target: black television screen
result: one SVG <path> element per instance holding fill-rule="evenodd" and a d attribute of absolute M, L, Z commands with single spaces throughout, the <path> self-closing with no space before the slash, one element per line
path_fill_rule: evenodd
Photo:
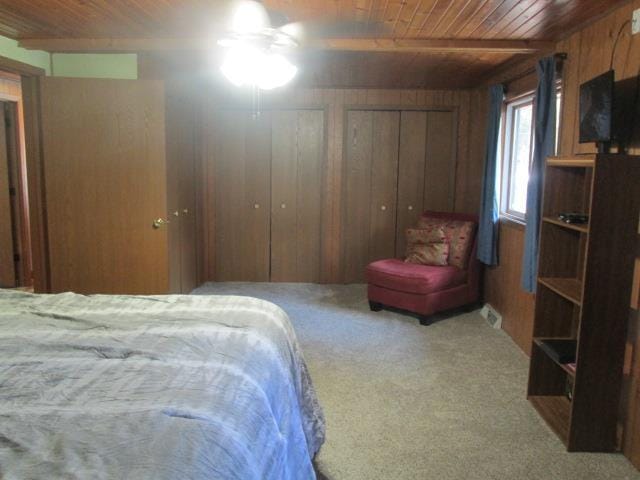
<path fill-rule="evenodd" d="M 613 107 L 614 71 L 611 70 L 585 83 L 580 86 L 580 95 L 579 110 L 580 120 L 579 143 L 596 142 L 610 142 L 612 138 L 612 123 Z"/>

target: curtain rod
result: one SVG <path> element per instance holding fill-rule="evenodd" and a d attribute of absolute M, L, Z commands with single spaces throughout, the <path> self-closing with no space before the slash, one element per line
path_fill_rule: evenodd
<path fill-rule="evenodd" d="M 536 72 L 535 66 L 528 69 L 513 77 L 507 79 L 501 82 L 505 87 L 506 91 L 506 85 L 513 82 L 521 79 Z M 553 55 L 555 59 L 561 70 L 562 63 L 567 57 L 567 53 L 561 52 Z"/>

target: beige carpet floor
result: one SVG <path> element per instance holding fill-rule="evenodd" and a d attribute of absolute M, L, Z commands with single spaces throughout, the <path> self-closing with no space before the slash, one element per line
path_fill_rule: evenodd
<path fill-rule="evenodd" d="M 196 294 L 234 294 L 254 296 L 272 301 L 287 311 L 297 331 L 327 422 L 327 440 L 316 460 L 320 478 L 335 480 L 385 479 L 484 480 L 497 479 L 516 480 L 537 479 L 548 480 L 640 479 L 639 474 L 621 454 L 570 454 L 525 399 L 528 359 L 504 332 L 492 329 L 476 311 L 442 319 L 427 327 L 420 326 L 415 318 L 395 312 L 369 312 L 364 285 L 257 284 L 243 283 L 208 283 L 196 290 Z"/>

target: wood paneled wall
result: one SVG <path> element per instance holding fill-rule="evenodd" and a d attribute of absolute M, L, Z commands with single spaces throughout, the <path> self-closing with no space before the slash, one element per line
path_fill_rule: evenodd
<path fill-rule="evenodd" d="M 556 52 L 566 52 L 568 56 L 563 67 L 563 97 L 559 145 L 559 154 L 566 155 L 594 152 L 593 144 L 578 144 L 578 97 L 580 84 L 609 69 L 612 56 L 617 80 L 632 79 L 640 74 L 640 35 L 631 36 L 629 23 L 634 9 L 640 8 L 640 0 L 633 0 L 559 42 L 556 48 Z M 503 222 L 500 227 L 500 266 L 486 271 L 485 280 L 485 298 L 502 314 L 504 328 L 524 351 L 529 354 L 533 319 L 533 296 L 525 293 L 519 288 L 524 235 L 521 227 Z M 621 430 L 623 434 L 623 451 L 640 469 L 640 404 L 637 400 L 640 395 L 640 315 L 637 310 L 630 310 L 625 370 L 625 383 L 621 408 Z M 530 59 L 498 72 L 489 80 L 489 84 L 507 81 L 534 65 L 536 59 Z M 633 146 L 628 153 L 640 154 L 640 112 L 637 112 Z M 511 86 L 512 91 L 535 83 L 526 78 Z M 470 149 L 483 150 L 484 139 L 472 139 Z M 476 89 L 476 94 L 486 91 L 486 85 Z M 622 31 L 614 52 L 614 45 L 621 27 Z M 640 259 L 640 237 L 638 247 Z"/>
<path fill-rule="evenodd" d="M 346 113 L 349 107 L 388 107 L 428 109 L 432 107 L 447 107 L 457 112 L 458 124 L 456 144 L 457 150 L 454 187 L 454 210 L 458 212 L 477 213 L 479 205 L 482 167 L 482 152 L 470 148 L 470 138 L 484 137 L 484 118 L 480 112 L 487 106 L 483 92 L 462 91 L 386 90 L 356 89 L 295 89 L 262 96 L 259 107 L 265 110 L 272 109 L 289 110 L 305 108 L 323 109 L 325 113 L 326 161 L 322 200 L 322 263 L 320 280 L 325 283 L 339 283 L 343 281 L 341 260 L 343 171 L 345 154 L 343 144 Z M 203 185 L 201 202 L 204 207 L 201 220 L 207 227 L 203 233 L 202 257 L 206 263 L 215 258 L 214 244 L 209 240 L 215 237 L 215 212 L 207 207 L 214 183 L 210 176 Z M 236 105 L 252 108 L 250 99 L 239 97 L 232 92 L 208 89 L 207 99 L 202 102 L 206 109 L 227 108 Z M 201 274 L 201 281 L 210 280 L 213 269 L 205 267 Z M 205 151 L 211 147 L 205 145 L 203 155 L 205 159 L 213 153 Z"/>

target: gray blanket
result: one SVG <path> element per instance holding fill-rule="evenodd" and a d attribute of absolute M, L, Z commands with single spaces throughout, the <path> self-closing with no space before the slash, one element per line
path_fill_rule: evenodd
<path fill-rule="evenodd" d="M 324 441 L 324 419 L 289 319 L 279 307 L 256 298 L 226 296 L 85 296 L 73 294 L 39 295 L 0 290 L 0 479 L 162 479 L 315 479 L 311 460 Z"/>

